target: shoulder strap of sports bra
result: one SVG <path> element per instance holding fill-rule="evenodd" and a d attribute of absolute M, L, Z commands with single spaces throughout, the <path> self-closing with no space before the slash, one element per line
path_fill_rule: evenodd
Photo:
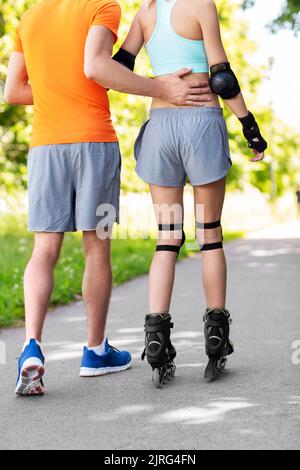
<path fill-rule="evenodd" d="M 157 0 L 157 23 L 160 24 L 166 24 L 171 25 L 171 14 L 173 7 L 177 1 L 178 0 Z"/>

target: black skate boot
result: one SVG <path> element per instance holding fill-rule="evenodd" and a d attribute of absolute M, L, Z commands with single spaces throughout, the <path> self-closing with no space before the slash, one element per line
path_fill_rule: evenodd
<path fill-rule="evenodd" d="M 209 361 L 205 370 L 204 377 L 209 380 L 214 380 L 218 377 L 225 367 L 227 361 L 226 357 L 234 352 L 233 344 L 229 339 L 230 325 L 232 321 L 228 310 L 221 308 L 213 308 L 211 309 L 206 309 L 203 319 L 205 324 L 204 328 L 206 353 L 209 358 Z"/>
<path fill-rule="evenodd" d="M 174 324 L 171 321 L 171 317 L 169 313 L 164 313 L 162 314 L 150 314 L 145 316 L 145 348 L 142 357 L 143 361 L 146 355 L 148 362 L 152 368 L 152 380 L 157 388 L 161 388 L 162 384 L 167 380 L 169 380 L 174 377 L 176 368 L 173 361 L 176 356 L 176 351 L 170 340 L 170 331 Z"/>

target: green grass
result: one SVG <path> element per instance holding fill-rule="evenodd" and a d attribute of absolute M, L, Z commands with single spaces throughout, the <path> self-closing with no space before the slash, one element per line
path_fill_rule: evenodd
<path fill-rule="evenodd" d="M 18 324 L 24 317 L 23 292 L 22 286 L 24 269 L 32 251 L 33 241 L 32 234 L 26 232 L 22 223 L 17 223 L 13 220 L 9 221 L 0 223 L 0 242 L 1 246 L 0 265 L 0 328 Z M 81 247 L 81 234 L 66 234 L 60 258 L 55 271 L 55 287 L 51 299 L 51 306 L 66 304 L 81 297 L 81 282 L 84 266 L 84 260 Z M 112 261 L 114 285 L 120 284 L 137 276 L 148 272 L 155 245 L 155 240 L 112 240 Z M 226 240 L 232 240 L 241 237 L 242 233 L 231 233 L 224 236 Z M 180 258 L 187 256 L 188 252 L 183 248 Z"/>

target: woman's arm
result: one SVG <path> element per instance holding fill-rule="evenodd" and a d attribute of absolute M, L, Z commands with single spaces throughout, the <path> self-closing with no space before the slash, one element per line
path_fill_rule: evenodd
<path fill-rule="evenodd" d="M 239 119 L 243 127 L 243 132 L 248 144 L 255 156 L 249 161 L 258 161 L 264 159 L 264 151 L 267 147 L 267 143 L 262 136 L 260 132 L 259 127 L 252 113 L 248 111 L 236 77 L 230 67 L 227 56 L 222 43 L 218 13 L 215 4 L 214 0 L 202 0 L 198 2 L 198 16 L 203 35 L 204 42 L 211 73 L 211 86 L 215 89 L 219 90 L 218 94 L 223 97 L 225 102 L 231 110 Z"/>
<path fill-rule="evenodd" d="M 123 49 L 135 56 L 137 56 L 144 44 L 144 37 L 140 22 L 140 16 L 142 12 L 143 6 L 142 6 L 137 13 L 132 23 L 129 31 L 126 38 L 121 47 Z"/>
<path fill-rule="evenodd" d="M 140 51 L 143 46 L 144 42 L 144 38 L 139 19 L 141 8 L 136 15 L 133 21 L 129 31 L 126 38 L 124 42 L 116 54 L 113 56 L 113 60 L 123 65 L 129 69 L 129 70 L 134 71 L 135 61 L 136 57 Z"/>
<path fill-rule="evenodd" d="M 214 0 L 202 0 L 199 2 L 200 8 L 198 9 L 199 15 L 199 22 L 202 30 L 206 53 L 207 55 L 209 66 L 222 63 L 229 62 L 222 42 L 220 28 L 218 13 L 215 4 Z M 236 97 L 229 100 L 224 100 L 233 113 L 239 118 L 247 116 L 248 112 L 242 93 L 239 93 Z"/>

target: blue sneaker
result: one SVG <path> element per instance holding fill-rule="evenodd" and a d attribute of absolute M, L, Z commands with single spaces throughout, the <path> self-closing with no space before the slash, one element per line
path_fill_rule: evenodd
<path fill-rule="evenodd" d="M 113 347 L 109 345 L 107 338 L 105 344 L 105 353 L 101 355 L 97 355 L 95 352 L 90 350 L 86 347 L 83 348 L 83 354 L 80 371 L 80 377 L 89 377 L 98 376 L 110 373 L 123 371 L 129 368 L 131 364 L 131 354 L 126 351 L 120 351 Z"/>
<path fill-rule="evenodd" d="M 35 339 L 31 339 L 28 344 L 24 349 L 19 359 L 18 368 L 18 377 L 15 392 L 16 394 L 24 396 L 33 395 L 42 395 L 44 392 L 44 387 L 42 377 L 44 374 L 44 364 L 45 360 L 40 347 L 37 343 Z"/>

